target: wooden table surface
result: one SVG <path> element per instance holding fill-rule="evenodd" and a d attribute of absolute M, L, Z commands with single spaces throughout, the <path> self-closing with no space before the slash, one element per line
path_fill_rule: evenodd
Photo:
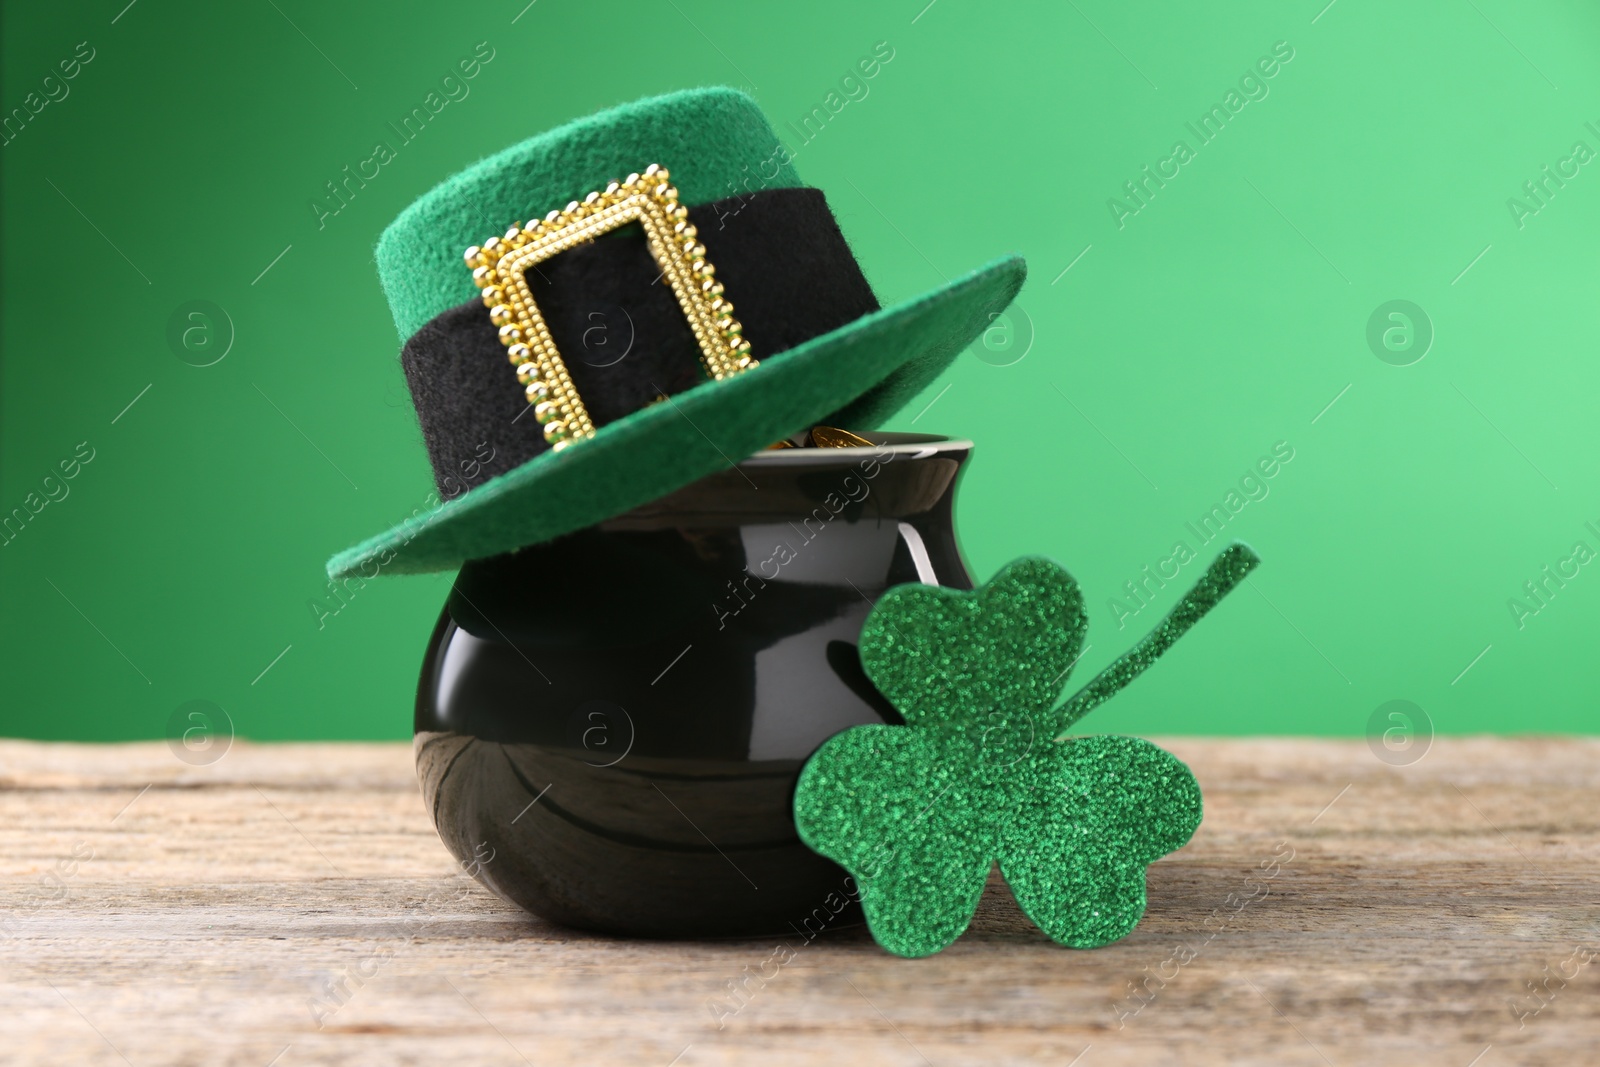
<path fill-rule="evenodd" d="M 271 1065 L 348 1064 L 951 1064 L 1437 1064 L 1455 1067 L 1600 1063 L 1600 740 L 1444 739 L 1417 764 L 1391 768 L 1359 741 L 1161 739 L 1193 768 L 1206 794 L 1206 820 L 1189 847 L 1150 868 L 1148 914 L 1132 936 L 1097 951 L 1064 950 L 1034 930 L 996 879 L 970 931 L 944 954 L 913 962 L 885 955 L 859 927 L 800 946 L 781 970 L 766 962 L 782 939 L 647 943 L 571 932 L 518 912 L 460 873 L 427 822 L 405 744 L 245 745 L 209 767 L 185 766 L 162 743 L 94 746 L 0 742 L 0 1059 L 7 1063 Z M 735 1012 L 726 987 L 750 974 L 749 995 Z"/>

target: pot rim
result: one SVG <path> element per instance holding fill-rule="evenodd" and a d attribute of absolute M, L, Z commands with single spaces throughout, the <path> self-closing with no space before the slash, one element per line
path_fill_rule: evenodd
<path fill-rule="evenodd" d="M 741 461 L 738 465 L 755 467 L 801 465 L 842 461 L 853 462 L 866 457 L 890 455 L 920 459 L 944 453 L 971 451 L 974 446 L 971 440 L 930 434 L 887 432 L 873 432 L 859 435 L 873 442 L 872 446 L 852 446 L 832 448 L 804 448 L 780 449 L 760 452 Z"/>

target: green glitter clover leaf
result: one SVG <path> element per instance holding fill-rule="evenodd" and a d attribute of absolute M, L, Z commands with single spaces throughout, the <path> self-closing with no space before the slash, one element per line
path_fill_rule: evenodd
<path fill-rule="evenodd" d="M 1201 820 L 1201 792 L 1190 771 L 1178 758 L 1141 739 L 1108 735 L 1068 737 L 1068 728 L 1147 668 L 1261 561 L 1247 545 L 1233 543 L 1157 628 L 1065 702 L 1057 704 L 1063 683 L 1082 651 L 1088 620 L 1077 584 L 1060 565 L 1042 558 L 1017 559 L 984 585 L 970 592 L 925 585 L 902 585 L 885 592 L 863 624 L 859 654 L 868 677 L 905 718 L 905 725 L 858 725 L 833 736 L 813 754 L 801 772 L 794 801 L 796 828 L 807 846 L 845 867 L 856 878 L 869 929 L 885 950 L 907 957 L 926 956 L 947 947 L 967 928 L 995 861 L 1024 912 L 1054 940 L 1069 947 L 1096 947 L 1126 936 L 1144 914 L 1146 867 L 1188 842 Z"/>

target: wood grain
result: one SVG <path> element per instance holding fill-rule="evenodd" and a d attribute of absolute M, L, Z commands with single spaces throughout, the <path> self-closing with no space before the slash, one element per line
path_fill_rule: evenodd
<path fill-rule="evenodd" d="M 427 823 L 405 745 L 237 745 L 212 767 L 187 767 L 160 744 L 90 746 L 0 742 L 0 1060 L 17 1063 L 245 1065 L 426 1063 L 523 1064 L 1078 1064 L 1583 1065 L 1600 1059 L 1600 896 L 1600 739 L 1439 739 L 1420 763 L 1390 768 L 1358 741 L 1162 739 L 1194 769 L 1206 794 L 1206 821 L 1190 846 L 1150 869 L 1148 916 L 1128 939 L 1093 952 L 1057 948 L 1029 925 L 1001 883 L 993 880 L 971 931 L 950 950 L 921 962 L 887 957 L 860 929 L 787 942 L 793 960 L 773 964 L 781 939 L 683 943 L 618 940 L 567 931 L 522 914 L 484 891 L 456 868 Z"/>

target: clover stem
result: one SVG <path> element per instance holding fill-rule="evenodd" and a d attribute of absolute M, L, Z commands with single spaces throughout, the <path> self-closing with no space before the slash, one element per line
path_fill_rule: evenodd
<path fill-rule="evenodd" d="M 1262 561 L 1246 543 L 1234 542 L 1211 563 L 1205 574 L 1156 628 L 1074 694 L 1062 707 L 1063 731 L 1124 687 L 1150 666 L 1190 628 L 1215 606 Z M 1060 743 L 1068 738 L 1064 732 L 1052 740 Z"/>

